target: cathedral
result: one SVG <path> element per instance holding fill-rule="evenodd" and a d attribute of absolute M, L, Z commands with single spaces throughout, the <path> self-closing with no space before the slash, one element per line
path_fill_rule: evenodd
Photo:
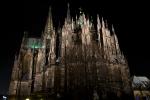
<path fill-rule="evenodd" d="M 56 29 L 54 26 L 51 9 L 51 7 L 49 8 L 49 12 L 44 31 L 42 33 L 40 38 L 32 38 L 28 36 L 27 32 L 25 32 L 23 37 L 19 53 L 15 57 L 8 94 L 12 100 L 26 100 L 26 98 L 30 98 L 32 100 L 55 100 L 61 98 L 66 98 L 63 100 L 110 100 L 109 98 L 116 100 L 125 100 L 122 98 L 130 96 L 132 92 L 129 69 L 127 61 L 121 50 L 120 51 L 118 40 L 113 26 L 110 28 L 105 20 L 97 15 L 97 21 L 95 26 L 93 21 L 81 11 L 79 16 L 73 19 L 70 14 L 69 4 L 68 6 L 67 13 L 63 26 Z"/>

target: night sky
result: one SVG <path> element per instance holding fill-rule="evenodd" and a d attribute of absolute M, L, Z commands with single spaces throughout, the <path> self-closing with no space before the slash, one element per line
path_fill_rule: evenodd
<path fill-rule="evenodd" d="M 150 33 L 150 19 L 148 7 L 148 3 L 144 2 L 131 2 L 128 0 L 125 1 L 127 2 L 119 1 L 112 2 L 105 0 L 105 2 L 102 0 L 69 0 L 70 4 L 71 12 L 72 16 L 77 12 L 79 7 L 82 7 L 85 12 L 89 14 L 94 16 L 98 13 L 106 19 L 107 19 L 109 23 L 114 25 L 119 41 L 121 49 L 124 53 L 127 58 L 129 65 L 131 75 L 144 76 L 150 77 L 150 73 L 149 69 L 150 65 L 150 51 L 149 47 L 150 39 L 149 35 Z M 0 94 L 7 94 L 10 78 L 11 70 L 13 66 L 14 57 L 16 52 L 19 51 L 20 46 L 23 34 L 23 31 L 28 31 L 30 35 L 36 37 L 40 35 L 44 28 L 46 19 L 48 12 L 49 5 L 52 5 L 52 9 L 54 17 L 54 23 L 57 27 L 59 20 L 61 24 L 62 23 L 66 13 L 67 5 L 67 1 L 65 0 L 24 0 L 21 4 L 22 5 L 13 3 L 5 12 L 6 17 L 3 26 L 4 26 L 3 31 L 0 41 L 1 46 L 0 59 Z"/>

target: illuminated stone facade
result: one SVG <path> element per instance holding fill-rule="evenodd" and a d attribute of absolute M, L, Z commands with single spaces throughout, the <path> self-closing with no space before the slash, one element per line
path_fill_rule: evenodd
<path fill-rule="evenodd" d="M 114 94 L 118 98 L 124 95 L 128 95 L 132 94 L 130 82 L 130 76 L 127 62 L 124 56 L 119 47 L 118 40 L 113 27 L 109 30 L 107 23 L 101 17 L 101 20 L 97 14 L 97 28 L 94 27 L 94 23 L 81 11 L 79 16 L 74 19 L 71 18 L 70 13 L 69 7 L 68 6 L 67 16 L 65 19 L 64 25 L 56 30 L 53 24 L 51 9 L 50 9 L 48 19 L 46 25 L 45 30 L 42 34 L 41 38 L 29 38 L 25 32 L 20 49 L 19 55 L 15 57 L 14 66 L 12 72 L 12 76 L 9 89 L 9 95 L 21 95 L 29 96 L 35 94 L 39 92 L 51 94 L 58 94 L 63 97 L 65 95 L 72 95 L 72 97 L 78 97 L 79 95 L 85 97 L 92 99 L 93 98 L 93 93 L 97 93 L 97 96 L 102 99 L 113 96 L 109 94 Z"/>

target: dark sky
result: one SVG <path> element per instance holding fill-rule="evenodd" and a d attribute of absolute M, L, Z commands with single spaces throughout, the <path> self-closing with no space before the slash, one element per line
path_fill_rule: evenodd
<path fill-rule="evenodd" d="M 148 35 L 150 34 L 149 30 L 150 18 L 148 11 L 148 3 L 144 2 L 131 2 L 127 0 L 124 2 L 119 0 L 114 2 L 105 0 L 96 0 L 71 0 L 70 4 L 71 8 L 72 15 L 74 15 L 77 10 L 77 8 L 81 6 L 85 11 L 91 15 L 95 15 L 98 13 L 106 19 L 107 19 L 109 23 L 113 24 L 116 30 L 116 34 L 117 34 L 119 40 L 120 46 L 127 58 L 129 64 L 131 75 L 138 75 L 136 76 L 142 75 L 146 76 L 150 78 L 150 73 L 149 69 L 150 65 L 150 51 L 149 47 L 150 39 Z M 22 4 L 16 4 L 13 2 L 9 9 L 4 12 L 6 16 L 5 18 L 6 22 L 4 20 L 4 35 L 0 37 L 1 38 L 0 43 L 1 43 L 0 62 L 0 94 L 5 94 L 8 88 L 10 77 L 10 75 L 13 64 L 15 54 L 19 49 L 21 42 L 23 34 L 23 31 L 27 31 L 29 32 L 31 36 L 40 36 L 42 30 L 43 30 L 45 23 L 48 11 L 48 8 L 51 3 L 54 17 L 54 22 L 57 26 L 58 20 L 63 21 L 64 16 L 66 13 L 66 9 L 67 5 L 66 0 L 23 0 L 25 1 L 20 3 Z"/>

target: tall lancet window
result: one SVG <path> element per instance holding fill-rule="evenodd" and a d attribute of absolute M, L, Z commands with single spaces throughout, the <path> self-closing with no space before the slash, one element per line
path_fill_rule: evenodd
<path fill-rule="evenodd" d="M 28 80 L 29 79 L 30 67 L 32 67 L 32 54 L 30 49 L 28 49 L 27 52 L 24 57 L 22 67 L 22 71 L 21 75 L 23 76 L 21 76 L 23 81 Z"/>
<path fill-rule="evenodd" d="M 74 42 L 74 44 L 81 44 L 82 40 L 81 39 L 81 26 L 79 26 L 75 28 L 72 38 Z"/>

